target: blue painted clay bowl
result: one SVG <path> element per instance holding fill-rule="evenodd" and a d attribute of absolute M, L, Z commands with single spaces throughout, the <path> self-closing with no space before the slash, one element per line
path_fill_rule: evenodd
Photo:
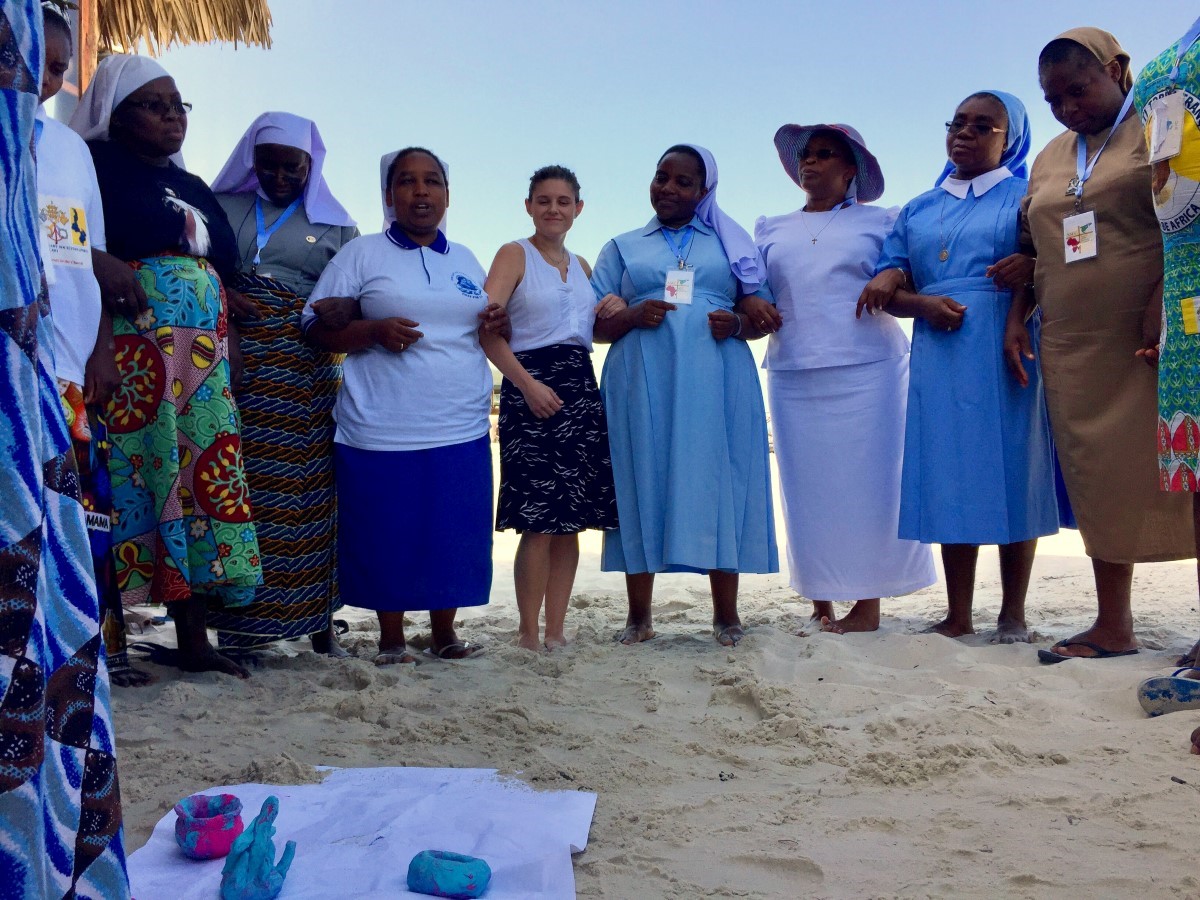
<path fill-rule="evenodd" d="M 175 829 L 176 840 L 183 853 L 190 858 L 200 860 L 220 858 L 229 854 L 233 842 L 243 833 L 244 825 L 241 817 L 242 803 L 234 794 L 209 795 L 195 794 L 180 801 L 174 807 L 177 818 Z"/>
<path fill-rule="evenodd" d="M 423 851 L 415 856 L 410 863 L 407 876 L 407 887 L 411 892 L 461 900 L 469 900 L 480 897 L 487 889 L 492 874 L 489 866 L 484 860 L 447 851 Z"/>

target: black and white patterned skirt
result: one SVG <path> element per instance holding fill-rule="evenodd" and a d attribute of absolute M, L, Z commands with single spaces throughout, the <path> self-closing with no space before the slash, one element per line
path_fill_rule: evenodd
<path fill-rule="evenodd" d="M 564 406 L 550 418 L 540 419 L 532 414 L 520 390 L 507 379 L 502 382 L 499 418 L 501 477 L 496 529 L 549 534 L 572 534 L 587 529 L 611 529 L 617 527 L 617 512 L 604 406 L 587 349 L 575 344 L 556 344 L 514 354 L 533 378 L 553 389 Z"/>

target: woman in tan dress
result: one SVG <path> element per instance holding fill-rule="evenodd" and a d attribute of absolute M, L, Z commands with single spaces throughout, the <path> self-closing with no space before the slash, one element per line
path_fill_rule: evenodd
<path fill-rule="evenodd" d="M 1046 46 L 1039 57 L 1039 81 L 1055 118 L 1069 129 L 1050 142 L 1035 160 L 1025 202 L 1025 237 L 1037 262 L 1009 257 L 993 268 L 1001 281 L 1032 280 L 1042 312 L 1041 359 L 1048 410 L 1066 487 L 1096 579 L 1098 617 L 1091 628 L 1038 653 L 1044 663 L 1077 657 L 1099 658 L 1136 653 L 1130 594 L 1134 563 L 1192 558 L 1190 502 L 1187 496 L 1160 492 L 1156 451 L 1157 395 L 1155 371 L 1137 356 L 1138 350 L 1157 345 L 1162 297 L 1162 242 L 1150 191 L 1151 173 L 1140 122 L 1125 99 L 1132 86 L 1128 55 L 1111 34 L 1092 27 L 1068 30 Z M 1026 351 L 1022 313 L 1014 303 L 1005 344 L 1010 366 Z M 1077 146 L 1082 139 L 1087 150 L 1082 190 L 1078 193 Z M 1089 256 L 1087 220 L 1063 222 L 1080 214 L 1094 213 L 1090 231 L 1097 253 Z"/>

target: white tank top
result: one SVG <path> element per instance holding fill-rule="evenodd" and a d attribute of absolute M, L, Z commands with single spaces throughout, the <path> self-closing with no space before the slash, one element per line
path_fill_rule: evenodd
<path fill-rule="evenodd" d="M 538 249 L 527 239 L 516 241 L 525 251 L 525 269 L 523 278 L 514 291 L 507 306 L 512 332 L 510 347 L 514 353 L 562 343 L 577 343 L 591 352 L 594 317 L 595 294 L 577 257 L 569 253 L 567 280 L 563 281 L 559 270 L 544 259 Z"/>

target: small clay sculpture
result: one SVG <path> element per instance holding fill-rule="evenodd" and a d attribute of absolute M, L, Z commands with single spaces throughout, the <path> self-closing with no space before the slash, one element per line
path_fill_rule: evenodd
<path fill-rule="evenodd" d="M 280 892 L 294 856 L 296 843 L 288 840 L 277 866 L 274 861 L 275 849 L 273 840 L 276 830 L 273 824 L 279 809 L 279 799 L 272 795 L 264 801 L 259 815 L 234 843 L 222 871 L 221 900 L 273 900 Z"/>
<path fill-rule="evenodd" d="M 407 876 L 407 886 L 410 891 L 434 896 L 464 900 L 481 897 L 489 885 L 492 873 L 489 865 L 484 860 L 447 851 L 423 851 L 415 856 L 410 863 Z"/>

